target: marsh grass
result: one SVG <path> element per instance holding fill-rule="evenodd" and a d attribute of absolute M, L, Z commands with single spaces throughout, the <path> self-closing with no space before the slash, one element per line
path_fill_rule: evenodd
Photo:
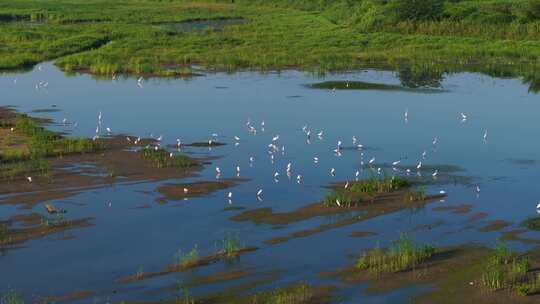
<path fill-rule="evenodd" d="M 65 227 L 71 225 L 71 221 L 65 218 L 64 214 L 60 212 L 55 215 L 44 220 L 42 224 L 47 227 Z"/>
<path fill-rule="evenodd" d="M 540 231 L 540 217 L 534 217 L 532 218 L 526 219 L 523 223 L 524 226 L 531 230 Z"/>
<path fill-rule="evenodd" d="M 269 291 L 259 292 L 250 297 L 249 303 L 254 304 L 265 304 L 269 303 L 276 304 L 295 304 L 310 303 L 313 299 L 315 294 L 312 286 L 306 283 L 300 283 L 294 285 Z"/>
<path fill-rule="evenodd" d="M 105 145 L 100 141 L 81 138 L 64 138 L 58 133 L 48 130 L 41 126 L 40 122 L 24 114 L 17 114 L 10 120 L 15 132 L 24 136 L 21 140 L 26 149 L 9 149 L 9 147 L 0 153 L 0 179 L 14 179 L 25 174 L 31 174 L 45 177 L 49 177 L 51 167 L 46 158 L 72 154 L 91 153 L 103 150 Z"/>
<path fill-rule="evenodd" d="M 328 193 L 324 200 L 325 206 L 336 206 L 336 201 L 339 200 L 342 207 L 348 208 L 357 206 L 365 202 L 373 201 L 378 194 L 388 193 L 410 187 L 412 184 L 409 180 L 399 177 L 385 177 L 381 179 L 376 176 L 373 176 L 368 179 L 361 181 L 352 183 L 347 189 L 343 188 L 335 188 Z M 414 195 L 415 199 L 418 195 Z"/>
<path fill-rule="evenodd" d="M 13 289 L 9 289 L 0 299 L 0 304 L 24 304 L 24 302 L 19 296 L 17 292 Z"/>
<path fill-rule="evenodd" d="M 537 291 L 540 287 L 538 278 L 539 274 L 531 271 L 529 258 L 525 256 L 520 256 L 512 252 L 506 248 L 504 242 L 498 241 L 497 245 L 492 254 L 485 263 L 481 278 L 482 285 L 488 289 L 494 291 L 502 289 L 507 289 L 514 290 L 521 295 L 527 295 Z"/>
<path fill-rule="evenodd" d="M 382 249 L 377 246 L 375 249 L 366 252 L 357 260 L 356 267 L 360 269 L 365 269 L 378 275 L 382 273 L 394 272 L 410 270 L 414 270 L 417 266 L 431 257 L 436 252 L 436 248 L 430 245 L 425 245 L 420 247 L 408 236 L 403 234 L 389 249 Z"/>
<path fill-rule="evenodd" d="M 169 152 L 164 149 L 154 149 L 150 147 L 145 147 L 138 152 L 143 158 L 151 161 L 155 167 L 160 168 L 166 168 L 171 167 L 187 169 L 198 165 L 198 163 L 189 157 L 185 155 L 174 155 L 171 157 Z"/>
<path fill-rule="evenodd" d="M 196 244 L 190 251 L 185 253 L 180 250 L 179 250 L 175 256 L 175 263 L 177 267 L 185 267 L 196 264 L 199 260 L 200 258 L 198 248 Z"/>
<path fill-rule="evenodd" d="M 221 242 L 221 250 L 217 253 L 225 255 L 225 257 L 230 258 L 234 258 L 238 256 L 239 255 L 239 251 L 244 248 L 241 243 L 240 238 L 238 234 L 231 233 L 227 233 Z"/>
<path fill-rule="evenodd" d="M 10 240 L 8 228 L 7 224 L 1 223 L 0 224 L 0 244 L 8 243 Z"/>
<path fill-rule="evenodd" d="M 24 160 L 16 162 L 4 163 L 0 163 L 0 179 L 5 180 L 13 180 L 22 177 L 26 174 L 31 174 L 36 175 L 47 178 L 50 177 L 51 167 L 49 162 L 45 159 L 41 158 L 36 159 Z"/>

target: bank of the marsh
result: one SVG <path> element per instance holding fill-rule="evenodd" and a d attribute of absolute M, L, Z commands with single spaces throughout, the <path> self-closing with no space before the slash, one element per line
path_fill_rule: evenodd
<path fill-rule="evenodd" d="M 83 2 L 56 0 L 47 2 L 35 1 L 11 1 L 0 6 L 0 14 L 3 18 L 0 40 L 4 46 L 1 50 L 0 69 L 28 68 L 41 61 L 55 59 L 57 64 L 66 71 L 83 71 L 110 76 L 123 73 L 142 75 L 183 76 L 193 74 L 192 65 L 201 65 L 209 69 L 227 70 L 250 69 L 264 70 L 296 68 L 314 71 L 343 70 L 372 66 L 381 66 L 398 70 L 411 65 L 416 76 L 464 70 L 480 71 L 488 74 L 521 76 L 537 91 L 538 76 L 534 69 L 539 65 L 540 53 L 538 15 L 538 1 L 532 0 L 511 2 L 505 1 L 458 1 L 431 0 L 426 2 L 410 0 L 376 1 L 372 0 L 352 1 L 337 0 L 333 1 L 195 1 L 155 1 L 149 0 L 133 2 L 92 0 Z M 44 26 L 37 26 L 20 20 L 39 20 Z M 182 25 L 180 30 L 163 24 Z"/>

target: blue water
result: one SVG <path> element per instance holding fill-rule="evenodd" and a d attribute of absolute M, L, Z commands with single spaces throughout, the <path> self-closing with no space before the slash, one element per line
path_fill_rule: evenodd
<path fill-rule="evenodd" d="M 114 132 L 142 136 L 163 136 L 163 142 L 173 145 L 178 137 L 184 142 L 205 141 L 214 133 L 228 145 L 214 148 L 186 148 L 184 152 L 204 156 L 220 156 L 194 180 L 214 180 L 216 165 L 222 169 L 222 178 L 234 177 L 236 165 L 241 166 L 241 176 L 250 180 L 237 187 L 217 192 L 209 196 L 160 205 L 155 203 L 157 186 L 171 181 L 112 186 L 84 192 L 72 197 L 53 201 L 59 207 L 67 209 L 70 218 L 93 217 L 94 226 L 64 233 L 77 238 L 58 242 L 58 234 L 25 243 L 24 248 L 11 251 L 0 257 L 0 290 L 15 288 L 29 300 L 36 296 L 59 295 L 78 290 L 96 291 L 96 301 L 170 298 L 175 294 L 169 287 L 196 274 L 208 274 L 229 269 L 246 269 L 255 278 L 279 270 L 280 276 L 272 283 L 259 287 L 264 289 L 299 281 L 328 283 L 318 274 L 354 263 L 352 256 L 377 244 L 385 246 L 404 232 L 412 235 L 419 242 L 429 242 L 441 246 L 475 242 L 492 246 L 500 232 L 483 233 L 476 230 L 491 220 L 501 219 L 514 223 L 507 230 L 517 227 L 526 217 L 537 216 L 536 205 L 540 197 L 540 188 L 536 187 L 540 154 L 538 114 L 540 110 L 539 95 L 531 94 L 519 79 L 501 79 L 468 73 L 446 75 L 439 93 L 372 91 L 337 91 L 308 89 L 305 84 L 326 80 L 346 80 L 400 84 L 394 73 L 369 70 L 320 78 L 297 71 L 264 74 L 247 72 L 232 74 L 217 73 L 191 79 L 146 79 L 139 88 L 136 78 L 122 78 L 116 81 L 94 79 L 87 75 L 66 76 L 51 64 L 42 64 L 40 68 L 24 74 L 0 75 L 1 105 L 13 105 L 24 112 L 56 106 L 59 112 L 32 114 L 55 119 L 59 124 L 51 127 L 78 136 L 94 136 L 98 113 L 102 111 L 104 125 Z M 416 166 L 424 149 L 427 153 L 424 166 L 456 166 L 463 171 L 451 173 L 470 178 L 467 183 L 435 185 L 427 189 L 434 193 L 444 189 L 449 194 L 445 201 L 434 203 L 414 212 L 406 210 L 272 246 L 264 244 L 265 240 L 333 221 L 336 217 L 311 219 L 276 229 L 269 225 L 257 225 L 250 222 L 233 222 L 229 218 L 240 211 L 223 211 L 228 205 L 226 194 L 233 191 L 232 205 L 250 208 L 270 207 L 275 211 L 290 211 L 321 199 L 326 191 L 323 187 L 333 182 L 352 180 L 361 163 L 375 157 L 375 168 L 402 158 L 403 166 Z M 245 255 L 235 264 L 219 263 L 187 273 L 175 274 L 128 284 L 115 283 L 118 278 L 141 271 L 157 271 L 172 263 L 177 250 L 188 251 L 197 244 L 201 255 L 214 253 L 226 233 L 237 233 L 244 245 L 260 247 L 258 251 Z M 361 288 L 351 288 L 345 291 L 347 304 L 359 300 L 382 303 L 409 299 L 416 289 L 398 290 L 385 296 L 365 294 Z M 353 135 L 367 148 L 362 151 L 345 149 L 339 158 L 332 152 L 338 140 L 351 147 Z M 436 206 L 473 204 L 471 213 L 459 214 L 433 211 Z M 222 290 L 243 280 L 193 288 L 194 295 Z M 286 153 L 276 153 L 273 164 L 267 151 L 273 136 L 278 135 Z M 12 206 L 0 205 L 0 218 L 32 210 L 18 210 Z M 489 215 L 466 230 L 468 216 L 478 211 Z M 363 238 L 348 237 L 352 231 L 374 231 L 379 235 Z M 439 221 L 444 223 L 430 230 L 419 230 L 414 227 Z M 311 144 L 306 143 L 305 125 L 312 129 Z M 248 132 L 246 125 L 248 119 L 258 131 L 256 135 Z M 285 167 L 292 162 L 292 179 L 287 179 Z M 262 203 L 257 200 L 255 193 L 260 187 L 264 191 Z M 41 80 L 49 82 L 46 88 L 34 89 Z M 141 204 L 151 204 L 149 209 L 131 209 Z M 303 175 L 302 184 L 296 184 L 296 174 Z M 273 180 L 274 171 L 280 173 L 279 183 Z M 33 211 L 44 213 L 43 207 L 37 204 Z M 511 243 L 517 249 L 526 249 L 526 245 Z M 461 111 L 469 116 L 466 122 L 461 121 Z M 488 141 L 482 141 L 485 128 L 488 132 Z M 241 138 L 238 146 L 234 145 L 234 135 Z M 324 130 L 322 141 L 314 134 Z M 439 139 L 435 150 L 432 142 L 435 136 Z M 525 165 L 515 163 L 521 160 L 532 161 Z M 421 171 L 429 177 L 433 169 Z M 409 117 L 405 123 L 404 112 L 408 109 Z M 317 165 L 313 161 L 313 156 L 321 159 Z M 336 177 L 328 174 L 335 167 Z M 249 159 L 252 155 L 255 159 L 251 167 Z"/>

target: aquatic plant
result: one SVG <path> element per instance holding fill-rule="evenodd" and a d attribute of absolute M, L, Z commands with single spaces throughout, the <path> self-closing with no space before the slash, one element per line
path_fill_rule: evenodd
<path fill-rule="evenodd" d="M 406 199 L 410 201 L 421 201 L 426 200 L 427 196 L 428 198 L 427 191 L 427 187 L 426 189 L 425 185 L 414 190 L 411 190 L 407 191 L 406 195 Z"/>
<path fill-rule="evenodd" d="M 341 187 L 332 189 L 327 195 L 324 200 L 325 205 L 330 206 L 336 206 L 336 201 L 339 201 L 342 207 L 354 207 L 364 202 L 373 200 L 377 194 L 387 193 L 409 187 L 413 184 L 410 181 L 404 178 L 398 177 L 385 177 L 381 179 L 375 176 L 373 176 L 368 179 L 351 183 L 348 188 Z"/>
<path fill-rule="evenodd" d="M 172 154 L 164 149 L 156 149 L 149 147 L 145 147 L 138 152 L 143 158 L 151 161 L 155 167 L 160 168 L 164 168 L 173 167 L 186 169 L 192 167 L 199 165 L 196 161 L 189 157 L 185 155 L 178 154 L 170 156 Z"/>
<path fill-rule="evenodd" d="M 0 300 L 0 304 L 24 304 L 24 302 L 19 296 L 17 292 L 13 289 L 9 289 L 1 298 Z"/>
<path fill-rule="evenodd" d="M 222 241 L 221 240 L 222 246 L 221 244 L 222 249 L 218 253 L 223 254 L 228 258 L 234 258 L 234 257 L 238 256 L 238 251 L 242 249 L 243 247 L 241 244 L 239 235 L 237 234 L 231 233 L 227 233 Z"/>
<path fill-rule="evenodd" d="M 144 268 L 143 266 L 139 266 L 136 272 L 135 276 L 138 280 L 139 279 L 143 278 L 145 271 L 144 273 Z"/>
<path fill-rule="evenodd" d="M 528 257 L 518 256 L 507 249 L 503 241 L 498 240 L 496 248 L 485 263 L 481 278 L 481 281 L 484 286 L 490 290 L 498 290 L 506 288 L 511 289 L 515 289 L 519 294 L 526 295 L 534 291 L 537 287 L 537 278 L 531 273 L 529 273 L 530 267 L 530 263 Z"/>
<path fill-rule="evenodd" d="M 277 304 L 295 304 L 310 303 L 311 300 L 313 300 L 315 294 L 312 286 L 306 283 L 299 283 L 294 285 L 269 291 L 259 292 L 250 297 L 248 302 L 254 304 L 264 304 L 268 303 Z"/>
<path fill-rule="evenodd" d="M 195 245 L 189 252 L 185 253 L 184 253 L 180 250 L 176 253 L 175 258 L 176 262 L 175 262 L 177 267 L 184 267 L 195 264 L 195 263 L 200 259 L 197 245 Z"/>
<path fill-rule="evenodd" d="M 529 229 L 532 230 L 540 231 L 540 217 L 533 217 L 526 219 L 523 223 L 523 225 Z"/>
<path fill-rule="evenodd" d="M 420 264 L 428 259 L 436 252 L 436 248 L 430 245 L 425 245 L 419 248 L 416 244 L 409 236 L 402 234 L 399 239 L 388 249 L 382 249 L 377 246 L 375 249 L 366 252 L 357 260 L 356 267 L 360 269 L 366 269 L 376 274 L 388 272 L 394 272 L 414 269 Z"/>
<path fill-rule="evenodd" d="M 8 242 L 9 240 L 8 232 L 8 228 L 7 224 L 1 223 L 0 224 L 0 244 L 3 244 Z"/>

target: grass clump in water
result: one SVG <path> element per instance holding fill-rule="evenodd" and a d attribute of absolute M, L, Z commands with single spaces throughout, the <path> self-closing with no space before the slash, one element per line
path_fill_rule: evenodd
<path fill-rule="evenodd" d="M 24 301 L 21 299 L 16 291 L 12 289 L 11 289 L 7 291 L 1 298 L 0 304 L 24 304 Z"/>
<path fill-rule="evenodd" d="M 531 230 L 540 231 L 540 217 L 533 217 L 535 218 L 530 218 L 524 221 L 523 224 L 526 227 Z"/>
<path fill-rule="evenodd" d="M 436 248 L 430 245 L 425 245 L 421 247 L 417 246 L 415 242 L 411 238 L 406 235 L 401 235 L 400 239 L 396 241 L 394 245 L 389 249 L 382 249 L 378 247 L 363 254 L 358 260 L 355 266 L 360 269 L 366 269 L 376 274 L 403 271 L 413 269 L 417 266 L 431 257 L 436 252 Z"/>
<path fill-rule="evenodd" d="M 488 289 L 494 291 L 504 289 L 514 290 L 521 295 L 528 295 L 537 292 L 540 288 L 540 280 L 538 280 L 539 274 L 535 274 L 531 271 L 529 257 L 519 256 L 507 249 L 503 241 L 498 241 L 497 245 L 494 251 L 488 259 L 483 270 L 481 280 L 482 285 Z"/>
<path fill-rule="evenodd" d="M 150 147 L 146 147 L 139 151 L 140 154 L 143 158 L 151 161 L 155 167 L 160 168 L 176 167 L 177 168 L 190 168 L 196 166 L 197 162 L 187 156 L 183 155 L 173 155 L 169 152 L 164 149 L 154 149 Z"/>
<path fill-rule="evenodd" d="M 310 303 L 315 297 L 315 292 L 312 286 L 306 283 L 300 283 L 288 287 L 280 288 L 273 290 L 260 292 L 252 296 L 249 302 L 254 304 L 261 303 L 284 304 L 293 304 Z"/>
<path fill-rule="evenodd" d="M 325 205 L 330 206 L 335 206 L 339 200 L 340 207 L 354 207 L 366 201 L 373 201 L 378 194 L 387 193 L 412 186 L 412 183 L 407 179 L 399 177 L 387 177 L 380 179 L 377 177 L 370 177 L 369 179 L 362 181 L 352 183 L 348 188 L 333 189 L 326 197 L 324 201 Z"/>
<path fill-rule="evenodd" d="M 180 249 L 178 252 L 175 256 L 176 262 L 176 266 L 179 267 L 185 267 L 196 264 L 199 260 L 200 258 L 198 248 L 196 244 L 189 252 L 185 253 L 183 253 Z"/>
<path fill-rule="evenodd" d="M 223 254 L 224 255 L 228 258 L 233 258 L 238 256 L 240 250 L 244 248 L 241 244 L 240 238 L 238 234 L 228 233 L 221 242 L 222 244 L 222 248 L 219 252 L 219 254 Z"/>

